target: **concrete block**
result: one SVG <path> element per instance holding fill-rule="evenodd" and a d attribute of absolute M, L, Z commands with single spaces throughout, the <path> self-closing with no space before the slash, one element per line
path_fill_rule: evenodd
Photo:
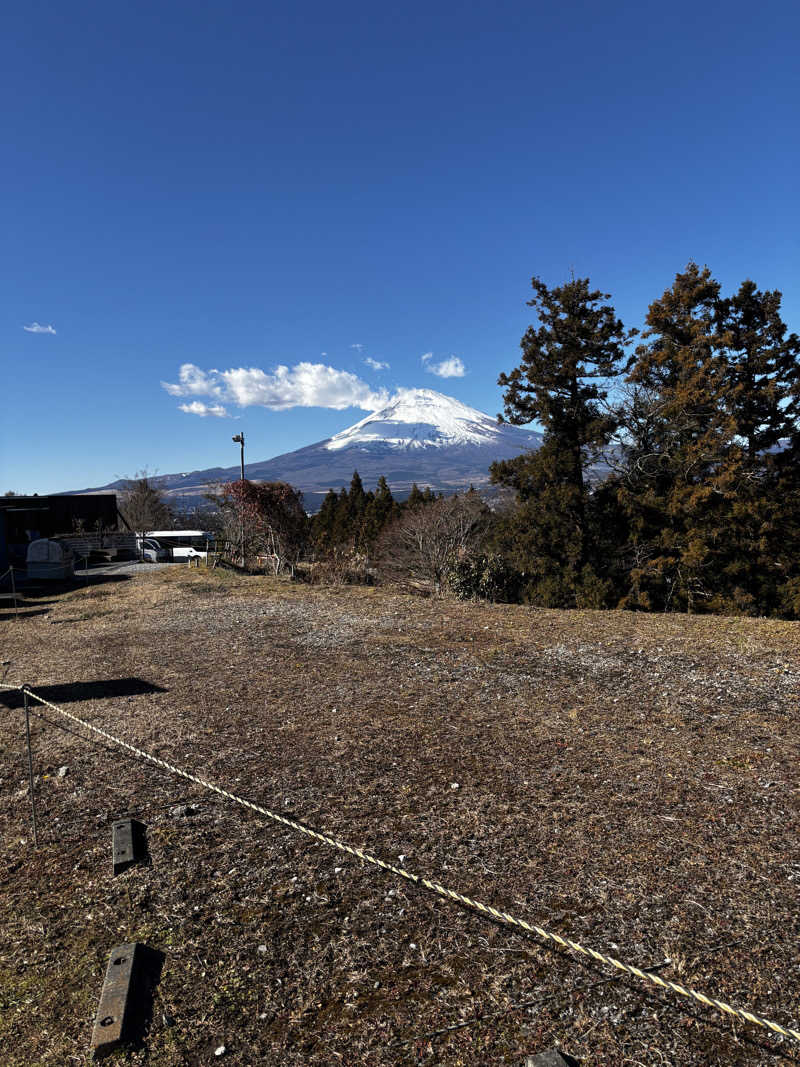
<path fill-rule="evenodd" d="M 531 1056 L 527 1056 L 523 1062 L 522 1067 L 571 1067 L 578 1064 L 577 1060 L 570 1056 L 566 1056 L 556 1050 L 551 1049 Z"/>
<path fill-rule="evenodd" d="M 152 1014 L 152 991 L 160 976 L 164 955 L 139 943 L 126 943 L 113 948 L 110 955 L 91 1040 L 92 1059 L 98 1060 L 112 1052 L 123 1044 L 136 1043 L 142 1037 Z"/>
<path fill-rule="evenodd" d="M 115 876 L 123 872 L 136 863 L 145 861 L 147 854 L 145 826 L 135 819 L 120 820 L 112 825 L 112 842 L 113 872 Z"/>

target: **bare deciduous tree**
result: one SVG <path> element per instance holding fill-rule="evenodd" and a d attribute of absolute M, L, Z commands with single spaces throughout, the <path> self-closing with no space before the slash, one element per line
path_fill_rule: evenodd
<path fill-rule="evenodd" d="M 489 510 L 476 493 L 471 492 L 463 496 L 438 499 L 406 510 L 381 536 L 378 548 L 379 571 L 384 578 L 414 588 L 432 586 L 434 593 L 440 594 L 448 562 L 462 553 L 476 546 L 487 526 Z"/>
<path fill-rule="evenodd" d="M 173 516 L 157 478 L 145 469 L 136 473 L 133 478 L 127 479 L 123 488 L 118 496 L 118 509 L 130 529 L 136 533 L 143 534 L 149 530 L 168 527 L 171 523 Z"/>

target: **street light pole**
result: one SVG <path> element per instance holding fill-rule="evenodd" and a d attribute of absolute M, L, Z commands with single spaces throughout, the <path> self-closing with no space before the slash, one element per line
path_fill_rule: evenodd
<path fill-rule="evenodd" d="M 240 444 L 241 483 L 242 481 L 240 501 L 240 548 L 242 564 L 244 567 L 244 482 L 245 478 L 244 467 L 244 450 L 245 440 L 244 433 L 242 432 L 232 437 L 232 442 Z"/>
<path fill-rule="evenodd" d="M 244 446 L 245 442 L 244 433 L 242 432 L 232 437 L 232 441 L 235 443 L 240 443 L 240 452 L 241 474 L 241 479 L 243 482 L 245 477 L 244 470 Z"/>

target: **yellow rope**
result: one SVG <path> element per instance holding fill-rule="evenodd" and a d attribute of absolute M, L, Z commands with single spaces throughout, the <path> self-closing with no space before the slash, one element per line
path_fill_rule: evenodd
<path fill-rule="evenodd" d="M 35 693 L 26 685 L 11 685 L 0 682 L 1 688 L 20 691 L 79 725 L 151 763 L 293 830 L 386 871 L 504 924 L 524 931 L 582 956 L 587 957 L 644 981 L 727 1015 L 769 1030 L 778 1035 L 800 1042 L 800 1032 L 744 1009 L 736 1007 L 648 971 L 643 970 L 526 921 L 405 869 L 386 862 L 359 849 L 228 791 L 143 750 L 84 720 Z"/>

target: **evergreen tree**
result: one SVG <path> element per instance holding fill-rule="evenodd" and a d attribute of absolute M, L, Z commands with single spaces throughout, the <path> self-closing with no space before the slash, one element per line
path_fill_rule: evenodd
<path fill-rule="evenodd" d="M 516 489 L 520 508 L 505 520 L 506 537 L 526 545 L 526 559 L 516 557 L 515 563 L 532 576 L 532 595 L 542 602 L 564 604 L 580 602 L 581 590 L 597 582 L 593 565 L 597 563 L 590 524 L 589 489 L 585 473 L 616 428 L 605 405 L 609 380 L 620 373 L 626 346 L 636 331 L 627 331 L 601 291 L 589 289 L 589 279 L 574 279 L 552 290 L 539 278 L 532 278 L 534 297 L 528 304 L 536 310 L 538 325 L 529 327 L 521 341 L 522 361 L 510 374 L 501 374 L 497 383 L 505 387 L 504 404 L 505 418 L 518 425 L 538 420 L 544 429 L 542 448 L 535 452 L 491 466 L 492 482 Z"/>
<path fill-rule="evenodd" d="M 312 542 L 316 551 L 323 554 L 331 550 L 333 546 L 334 529 L 338 499 L 337 495 L 333 489 L 329 489 L 316 516 L 312 520 Z"/>
<path fill-rule="evenodd" d="M 718 321 L 727 355 L 727 407 L 734 420 L 736 435 L 744 440 L 748 461 L 752 465 L 762 458 L 782 440 L 788 440 L 792 435 L 800 406 L 800 339 L 795 333 L 786 338 L 786 326 L 780 315 L 781 293 L 777 291 L 760 292 L 752 280 L 745 280 L 735 296 L 719 302 Z"/>
<path fill-rule="evenodd" d="M 349 523 L 348 540 L 354 550 L 359 552 L 363 550 L 363 523 L 367 502 L 367 497 L 361 479 L 356 469 L 353 474 L 348 495 L 348 509 Z"/>
<path fill-rule="evenodd" d="M 320 511 L 312 522 L 313 542 L 317 551 L 323 555 L 336 549 L 352 550 L 361 553 L 369 553 L 383 529 L 396 515 L 397 507 L 385 477 L 379 478 L 377 490 L 365 492 L 360 475 L 355 470 L 348 490 L 342 488 L 338 494 L 330 490 L 324 499 Z"/>
<path fill-rule="evenodd" d="M 381 476 L 378 481 L 377 487 L 375 493 L 375 514 L 378 525 L 381 530 L 392 520 L 397 510 L 397 506 L 385 477 Z"/>
<path fill-rule="evenodd" d="M 331 547 L 336 548 L 343 546 L 349 542 L 352 534 L 352 527 L 349 496 L 348 491 L 342 487 L 337 497 L 332 526 Z"/>
<path fill-rule="evenodd" d="M 362 481 L 356 469 L 352 477 L 348 496 L 352 518 L 356 519 L 363 511 L 366 503 L 365 494 Z"/>
<path fill-rule="evenodd" d="M 731 551 L 729 532 L 742 455 L 735 441 L 735 420 L 730 412 L 733 389 L 728 383 L 724 332 L 719 327 L 719 286 L 707 269 L 690 262 L 663 296 L 651 304 L 646 319 L 645 343 L 639 346 L 629 379 L 646 399 L 652 418 L 639 421 L 647 430 L 648 462 L 628 467 L 619 496 L 630 522 L 631 553 L 638 563 L 632 570 L 632 597 L 642 606 L 695 610 L 721 593 L 720 572 Z M 641 458 L 643 441 L 623 443 Z"/>
<path fill-rule="evenodd" d="M 377 516 L 375 494 L 369 491 L 366 497 L 366 503 L 360 527 L 357 547 L 361 553 L 369 554 L 381 531 Z"/>
<path fill-rule="evenodd" d="M 775 457 L 775 465 L 772 473 L 770 518 L 769 531 L 763 541 L 762 557 L 771 561 L 775 580 L 775 602 L 769 606 L 773 612 L 793 618 L 800 618 L 800 530 L 800 429 L 796 426 L 790 437 L 788 446 Z"/>
<path fill-rule="evenodd" d="M 412 509 L 422 505 L 425 501 L 423 493 L 419 489 L 415 481 L 412 485 L 412 489 L 406 502 L 406 507 Z"/>
<path fill-rule="evenodd" d="M 398 510 L 385 477 L 381 475 L 375 492 L 366 493 L 366 502 L 359 539 L 361 551 L 371 554 L 383 530 L 393 519 Z"/>
<path fill-rule="evenodd" d="M 788 574 L 795 568 L 798 548 L 798 489 L 794 475 L 795 465 L 786 463 L 796 425 L 800 401 L 800 339 L 794 334 L 786 337 L 786 327 L 780 315 L 781 293 L 776 291 L 760 292 L 753 281 L 747 279 L 733 297 L 720 302 L 718 316 L 727 355 L 728 410 L 734 422 L 736 437 L 744 451 L 729 535 L 734 547 L 724 572 L 732 588 L 727 597 L 732 608 L 762 614 L 785 610 L 785 587 Z"/>

